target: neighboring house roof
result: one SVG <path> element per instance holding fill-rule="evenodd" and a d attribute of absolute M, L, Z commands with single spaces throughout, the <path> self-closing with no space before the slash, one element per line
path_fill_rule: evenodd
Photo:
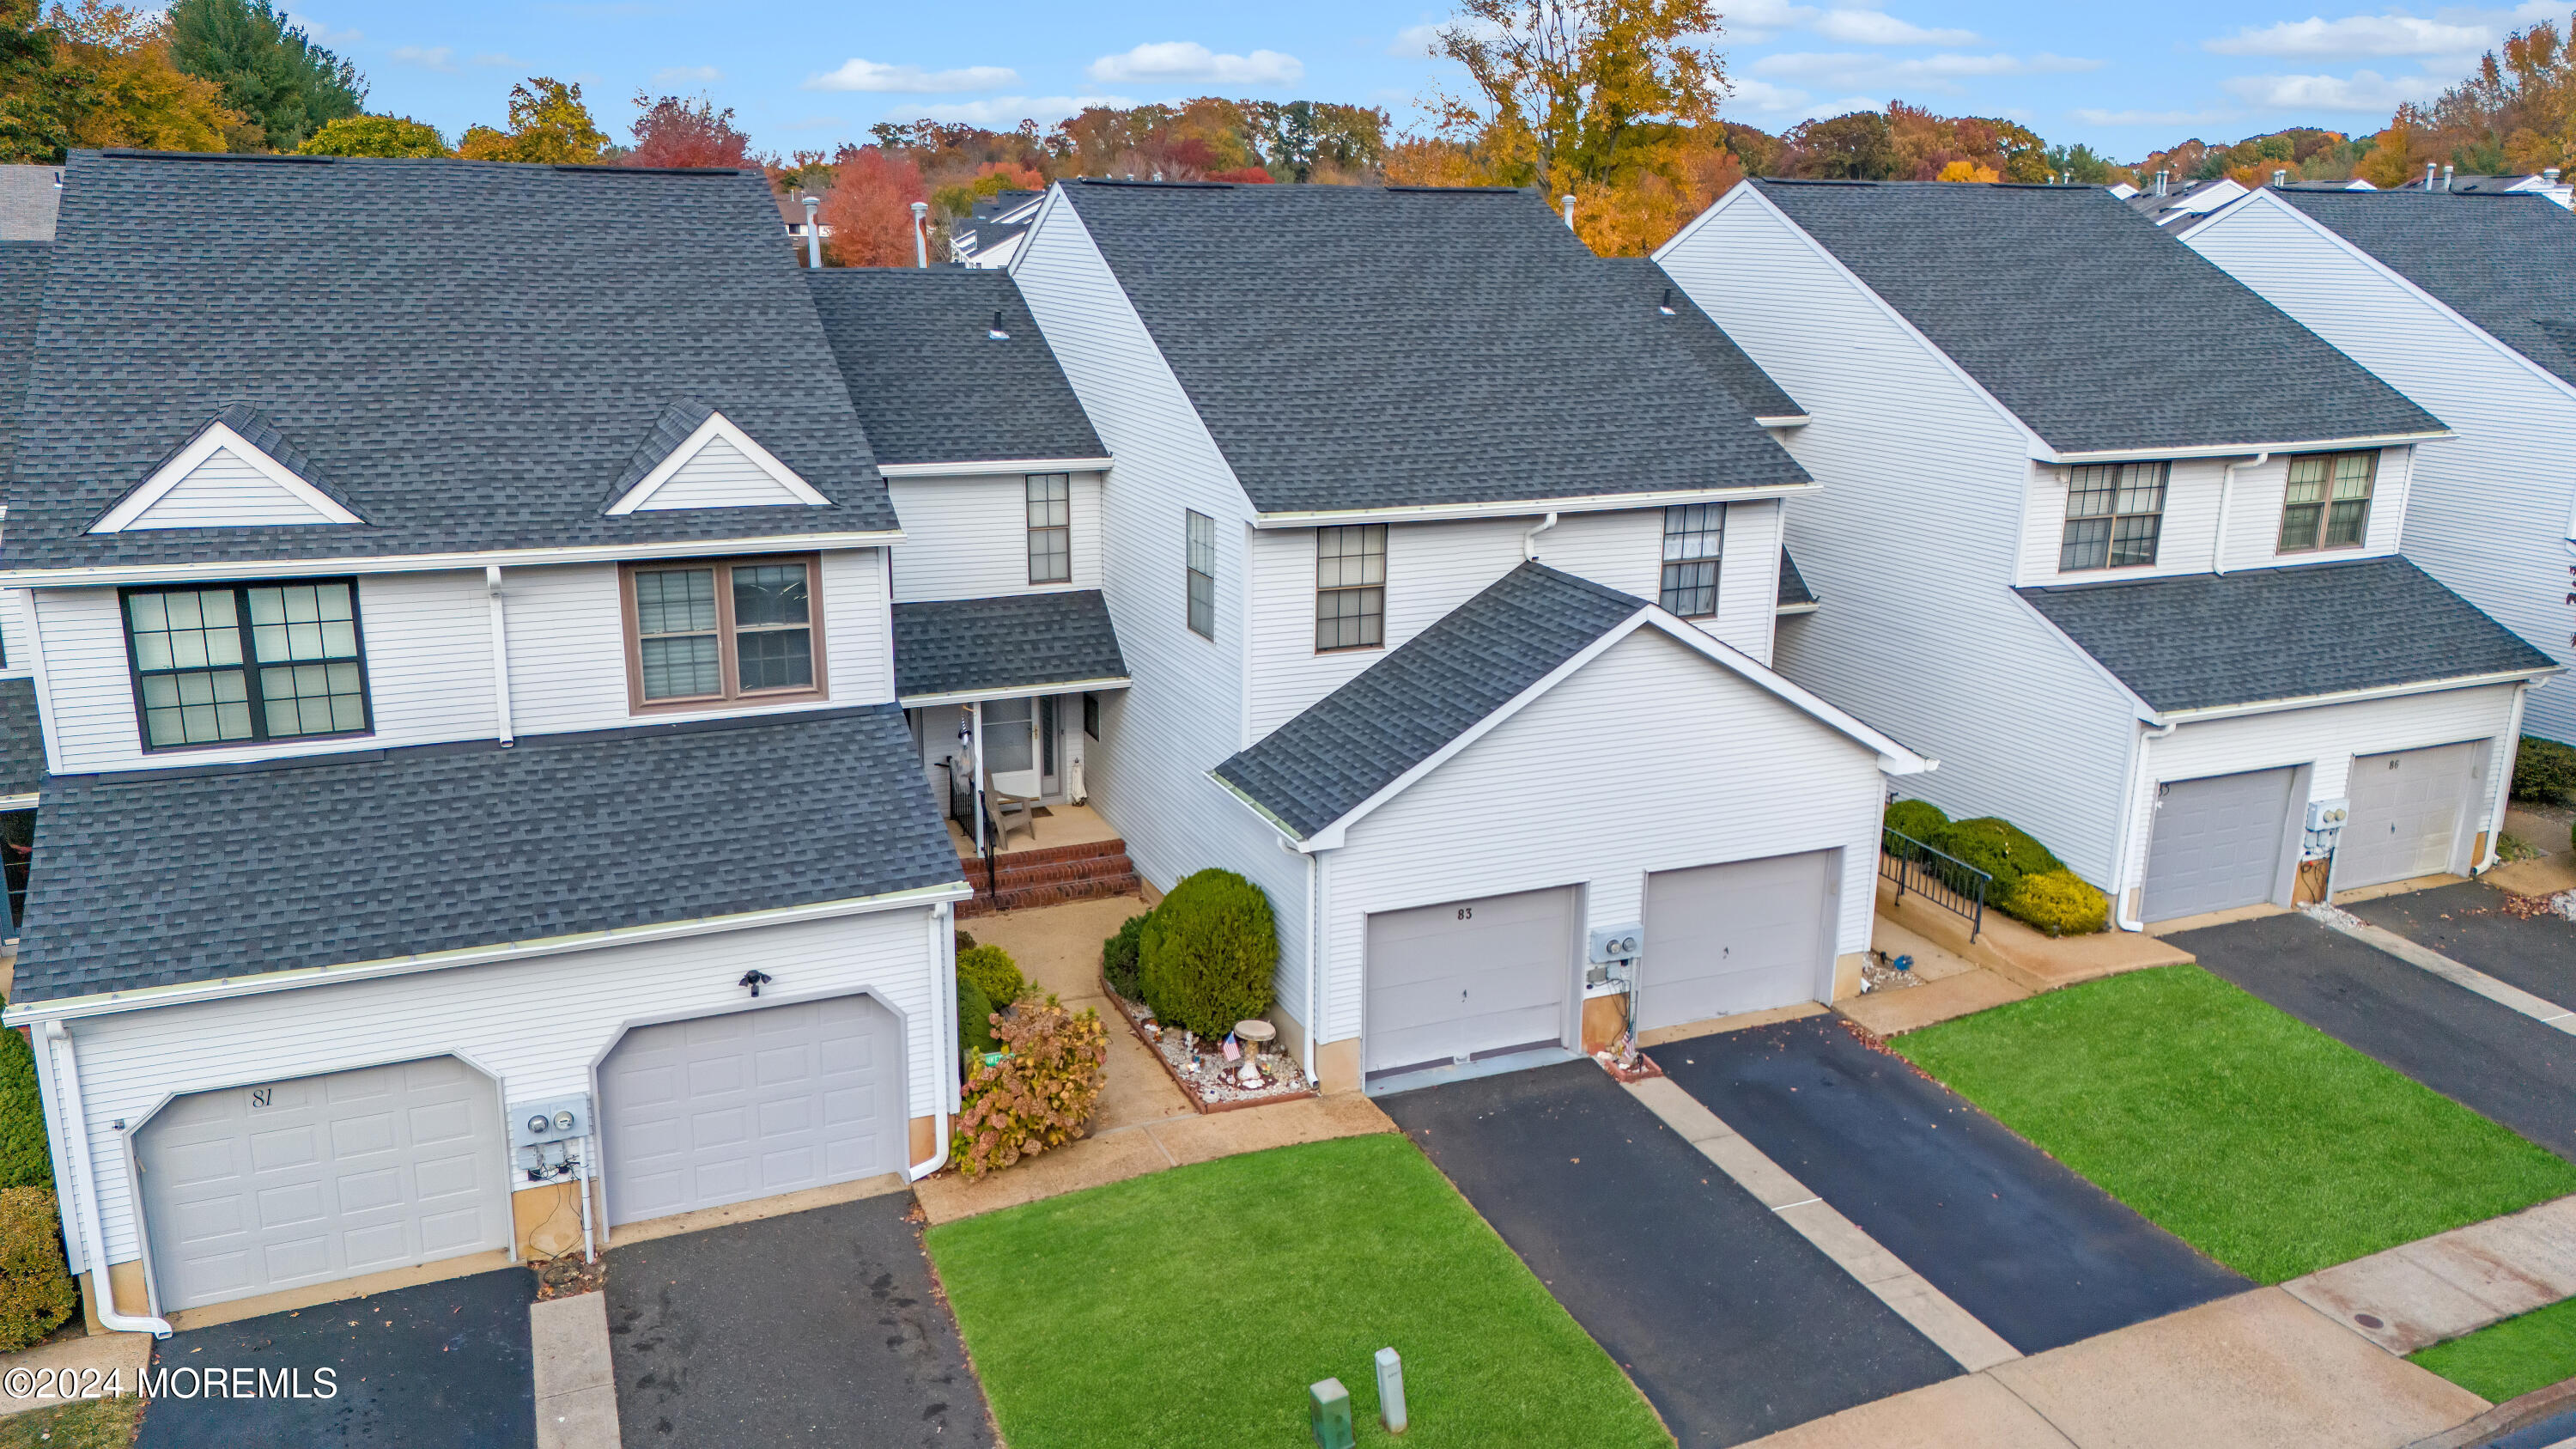
<path fill-rule="evenodd" d="M 32 679 L 25 677 L 0 679 L 0 798 L 38 794 L 46 775 L 46 762 L 37 697 Z"/>
<path fill-rule="evenodd" d="M 2442 423 L 2242 284 L 2099 188 L 1960 183 L 1764 182 L 1751 183 L 2051 447 L 2068 454 L 2271 445 L 2440 433 Z M 2147 325 L 2147 318 L 2188 318 L 2188 325 Z"/>
<path fill-rule="evenodd" d="M 1008 216 L 1044 199 L 1045 190 L 1007 189 L 986 198 L 980 198 L 971 207 L 972 216 L 979 219 Z"/>
<path fill-rule="evenodd" d="M 39 816 L 34 870 L 11 998 L 14 1004 L 437 953 L 882 895 L 962 880 L 958 857 L 929 801 L 912 740 L 895 705 L 521 738 L 513 749 L 482 741 L 221 767 L 52 778 Z"/>
<path fill-rule="evenodd" d="M 1079 181 L 1061 187 L 1257 511 L 1278 514 L 1806 484 L 1808 475 L 1703 370 L 1650 307 L 1639 307 L 1630 276 L 1601 264 L 1534 195 L 1514 190 Z"/>
<path fill-rule="evenodd" d="M 828 268 L 803 272 L 832 352 L 880 464 L 1097 458 L 1107 453 L 1010 276 L 1001 271 L 937 268 Z M 992 337 L 997 314 L 1006 338 Z"/>
<path fill-rule="evenodd" d="M 55 234 L 63 167 L 50 164 L 33 165 L 0 165 L 0 241 L 50 240 Z"/>
<path fill-rule="evenodd" d="M 2267 702 L 2472 677 L 2555 670 L 2552 660 L 2399 556 L 2352 561 L 2100 583 L 2020 588 L 2018 593 L 2153 709 L 2161 713 Z"/>
<path fill-rule="evenodd" d="M 993 251 L 1012 240 L 1025 235 L 1030 225 L 1028 221 L 1005 222 L 990 218 L 975 218 L 956 221 L 951 227 L 952 249 L 962 256 L 971 257 Z"/>
<path fill-rule="evenodd" d="M 1816 607 L 1820 601 L 1808 585 L 1785 547 L 1781 551 L 1776 606 L 1781 611 L 1803 611 Z"/>
<path fill-rule="evenodd" d="M 934 697 L 992 693 L 1035 692 L 1049 686 L 1126 680 L 1127 672 L 1102 594 L 1097 589 L 1012 595 L 953 601 L 898 603 L 892 609 L 898 693 L 906 704 Z"/>
<path fill-rule="evenodd" d="M 32 341 L 50 251 L 50 243 L 30 241 L 0 241 L 0 486 L 8 479 L 25 399 Z"/>
<path fill-rule="evenodd" d="M 2394 190 L 2377 192 L 2277 192 L 2273 194 L 2562 380 L 2576 386 L 2576 303 L 2567 296 L 2566 279 L 2576 275 L 2576 214 L 2535 192 L 2454 193 Z"/>
<path fill-rule="evenodd" d="M 2152 190 L 2134 191 L 2121 198 L 2132 209 L 2162 228 L 2167 228 L 2209 212 L 2247 193 L 2247 188 L 2232 179 L 2222 177 L 2190 182 L 2159 195 Z"/>
<path fill-rule="evenodd" d="M 297 157 L 203 158 L 76 152 L 71 159 L 56 262 L 47 281 L 1 559 L 18 568 L 196 563 L 634 544 L 892 530 L 897 524 L 838 370 L 816 365 L 827 347 L 799 271 L 779 246 L 773 195 L 759 173 Z M 141 530 L 89 537 L 85 530 L 178 445 L 232 403 L 262 410 L 344 494 L 365 525 Z M 612 484 L 675 401 L 717 408 L 826 497 L 830 505 L 652 510 L 607 517 Z"/>
<path fill-rule="evenodd" d="M 1804 418 L 1806 412 L 1725 333 L 1654 260 L 1647 258 L 1603 258 L 1600 263 L 1628 283 L 1630 315 L 1660 319 L 1707 375 L 1747 413 L 1759 419 Z"/>

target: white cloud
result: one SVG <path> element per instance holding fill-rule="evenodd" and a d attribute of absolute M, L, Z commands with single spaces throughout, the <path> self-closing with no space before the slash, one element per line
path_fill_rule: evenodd
<path fill-rule="evenodd" d="M 1020 77 L 1012 67 L 975 66 L 930 72 L 916 65 L 890 64 L 852 57 L 835 70 L 810 77 L 802 84 L 804 89 L 852 92 L 931 94 L 991 89 L 1017 83 Z"/>
<path fill-rule="evenodd" d="M 1446 27 L 1441 23 L 1425 22 L 1398 31 L 1385 50 L 1388 55 L 1409 58 L 1419 58 L 1436 53 L 1440 32 Z"/>
<path fill-rule="evenodd" d="M 1883 102 L 1863 95 L 1848 95 L 1819 102 L 1806 90 L 1737 75 L 1730 78 L 1731 91 L 1727 108 L 1732 112 L 1757 114 L 1774 126 L 1785 126 L 1813 117 L 1845 114 L 1853 111 L 1882 109 Z"/>
<path fill-rule="evenodd" d="M 2096 108 L 2077 108 L 2070 112 L 2073 118 L 2088 125 L 2107 126 L 2124 126 L 2187 127 L 2229 122 L 2239 118 L 2239 113 L 2226 110 L 2155 110 L 2131 109 L 2114 111 Z"/>
<path fill-rule="evenodd" d="M 1782 52 L 1759 57 L 1747 68 L 1756 73 L 1772 75 L 1804 75 L 1847 74 L 1861 69 L 1874 68 L 1883 63 L 1884 57 L 1865 53 Z"/>
<path fill-rule="evenodd" d="M 286 16 L 291 24 L 301 27 L 314 42 L 325 45 L 344 46 L 364 40 L 363 32 L 355 28 L 343 30 L 335 29 L 324 22 L 299 12 L 289 11 Z"/>
<path fill-rule="evenodd" d="M 498 68 L 525 68 L 530 63 L 503 53 L 491 52 L 478 54 L 471 58 L 473 65 Z"/>
<path fill-rule="evenodd" d="M 2474 56 L 2496 42 L 2501 32 L 2495 27 L 2394 14 L 2347 17 L 2329 21 L 2321 17 L 2279 22 L 2262 28 L 2246 27 L 2233 34 L 2203 41 L 2203 48 L 2214 53 L 2295 58 L 2427 57 Z"/>
<path fill-rule="evenodd" d="M 1949 52 L 1919 57 L 1897 58 L 1875 53 L 1831 52 L 1784 52 L 1761 57 L 1750 64 L 1749 69 L 1762 74 L 1817 79 L 1848 88 L 1902 82 L 1952 93 L 1965 91 L 1959 80 L 1997 77 L 2079 72 L 2100 69 L 2104 62 L 2045 53 L 2024 57 L 2001 53 L 1984 55 Z"/>
<path fill-rule="evenodd" d="M 1247 55 L 1219 54 L 1193 41 L 1142 43 L 1124 53 L 1100 57 L 1088 66 L 1088 78 L 1105 83 L 1217 82 L 1241 85 L 1284 85 L 1296 83 L 1304 75 L 1304 64 L 1293 56 L 1270 50 L 1256 50 Z"/>
<path fill-rule="evenodd" d="M 1899 61 L 1891 67 L 1896 73 L 1948 77 L 1967 76 L 1976 77 L 2083 72 L 2102 68 L 2104 61 L 2060 56 L 2044 52 L 2028 57 L 2018 57 L 2006 54 L 1978 55 L 1948 53 Z"/>
<path fill-rule="evenodd" d="M 1080 97 L 1062 96 L 1049 97 L 1003 96 L 967 102 L 921 107 L 921 117 L 932 120 L 964 123 L 995 128 L 1015 126 L 1021 119 L 1032 119 L 1043 124 L 1063 119 L 1091 106 L 1128 107 L 1137 103 L 1124 96 L 1104 95 Z"/>
<path fill-rule="evenodd" d="M 400 46 L 390 53 L 392 59 L 399 63 L 413 65 L 437 71 L 452 71 L 456 70 L 453 47 L 432 47 Z"/>
<path fill-rule="evenodd" d="M 1840 8 L 1827 11 L 1813 22 L 1814 30 L 1829 39 L 1857 44 L 1954 46 L 1974 43 L 1978 38 L 1975 32 L 1959 29 L 1921 27 L 1878 11 Z"/>
<path fill-rule="evenodd" d="M 2223 82 L 2224 88 L 2239 99 L 2257 107 L 2387 113 L 2403 102 L 2431 100 L 2448 82 L 2430 74 L 2386 77 L 2365 69 L 2347 77 L 2328 75 L 2265 75 L 2232 77 Z"/>
<path fill-rule="evenodd" d="M 656 72 L 653 78 L 657 84 L 711 83 L 721 79 L 723 74 L 717 67 L 706 65 L 667 68 Z"/>

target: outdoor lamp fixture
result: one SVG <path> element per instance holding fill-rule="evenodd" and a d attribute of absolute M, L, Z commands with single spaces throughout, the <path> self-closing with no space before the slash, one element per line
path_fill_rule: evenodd
<path fill-rule="evenodd" d="M 762 986 L 771 982 L 773 978 L 766 973 L 753 969 L 746 972 L 740 979 L 737 984 L 748 989 L 752 997 L 757 998 L 760 994 Z"/>

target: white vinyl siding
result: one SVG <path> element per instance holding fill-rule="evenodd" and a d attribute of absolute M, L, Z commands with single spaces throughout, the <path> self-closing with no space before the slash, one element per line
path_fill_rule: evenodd
<path fill-rule="evenodd" d="M 124 526 L 128 529 L 156 529 L 330 524 L 331 519 L 227 447 L 210 454 L 160 498 Z"/>
<path fill-rule="evenodd" d="M 1954 813 L 2001 815 L 2033 832 L 2088 880 L 2111 878 L 2133 712 L 2125 695 L 2009 590 L 2019 576 L 2031 473 L 2028 439 L 1750 189 L 1737 191 L 1660 255 L 1665 269 L 1814 419 L 1785 442 L 1824 490 L 1788 502 L 1785 546 L 1825 605 L 1777 639 L 1781 672 L 1942 765 L 1905 785 Z M 2063 523 L 2063 495 L 2046 512 L 2051 566 Z"/>
<path fill-rule="evenodd" d="M 0 589 L 0 677 L 21 677 L 31 675 L 33 668 L 33 655 L 26 632 L 27 627 L 28 592 L 23 589 Z"/>
<path fill-rule="evenodd" d="M 2152 566 L 2061 572 L 2059 566 L 2068 487 L 2065 466 L 2030 463 L 2015 582 L 2023 586 L 2208 573 L 2213 569 L 2213 551 L 2223 547 L 2223 566 L 2231 572 L 2290 563 L 2348 560 L 2397 553 L 2406 507 L 2412 448 L 2396 447 L 2382 451 L 2366 537 L 2361 547 L 2283 554 L 2276 550 L 2291 456 L 2277 453 L 2258 465 L 2249 453 L 2237 461 L 2232 489 L 2226 487 L 2226 459 L 2183 459 L 2171 461 L 2157 560 Z M 2222 493 L 2227 497 L 2223 542 L 2220 515 Z"/>
<path fill-rule="evenodd" d="M 1649 626 L 1620 641 L 1349 829 L 1346 845 L 1327 853 L 1328 998 L 1333 1007 L 1320 1037 L 1335 1040 L 1360 1030 L 1365 924 L 1368 913 L 1557 886 L 1582 886 L 1586 929 L 1638 922 L 1646 873 L 1813 850 L 1842 850 L 1834 953 L 1865 951 L 1870 935 L 1883 782 L 1874 753 Z M 1637 807 L 1688 829 L 1605 828 L 1604 801 L 1651 800 Z M 1830 971 L 1821 969 L 1809 995 L 1830 996 Z M 1640 793 L 1639 761 L 1653 761 L 1654 782 Z M 1670 728 L 1676 717 L 1693 723 L 1685 733 Z"/>
<path fill-rule="evenodd" d="M 2576 431 L 2576 395 L 2422 296 L 2266 199 L 2257 199 L 2197 228 L 2187 243 L 2439 418 L 2459 436 L 2417 445 L 2403 501 L 2391 497 L 2398 459 L 2383 456 L 2373 507 L 2372 542 L 2403 513 L 2403 552 L 2426 571 L 2563 664 L 2576 663 L 2576 612 L 2566 604 L 2569 556 L 2563 546 L 2576 505 L 2576 471 L 2565 440 Z M 2534 688 L 2526 706 L 2526 732 L 2576 743 L 2576 680 L 2563 674 Z"/>
<path fill-rule="evenodd" d="M 641 511 L 758 506 L 796 506 L 806 502 L 724 436 L 710 436 L 700 449 L 677 468 L 637 509 Z"/>
<path fill-rule="evenodd" d="M 1062 583 L 1031 585 L 1028 580 L 1026 483 L 1022 474 L 894 479 L 888 485 L 906 539 L 894 548 L 894 598 L 900 602 L 978 598 L 998 595 L 1101 588 L 1102 474 L 1078 471 L 1071 476 L 1071 579 Z"/>
<path fill-rule="evenodd" d="M 670 941 L 109 1015 L 73 1022 L 109 1261 L 131 1260 L 141 1251 L 132 1216 L 132 1173 L 119 1119 L 138 1126 L 167 1095 L 451 1053 L 499 1079 L 503 1104 L 591 1090 L 590 1070 L 629 1022 L 753 1004 L 735 981 L 754 967 L 772 976 L 763 1001 L 869 987 L 907 1020 L 908 1116 L 934 1114 L 955 1027 L 940 1030 L 929 912 L 915 909 Z"/>

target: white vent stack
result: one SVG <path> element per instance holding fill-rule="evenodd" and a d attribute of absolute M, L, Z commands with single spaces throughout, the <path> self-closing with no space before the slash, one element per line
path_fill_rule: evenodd
<path fill-rule="evenodd" d="M 2442 190 L 2448 192 L 2451 188 L 2455 168 L 2449 164 L 2441 167 Z"/>
<path fill-rule="evenodd" d="M 2429 192 L 2435 189 L 2435 182 L 2437 171 L 2436 163 L 2426 163 L 2423 189 Z"/>
<path fill-rule="evenodd" d="M 806 217 L 808 269 L 821 268 L 818 216 L 820 201 L 817 196 L 809 193 L 800 198 Z"/>
<path fill-rule="evenodd" d="M 2154 175 L 2154 196 L 2163 197 L 2169 195 L 2169 179 L 2171 174 L 2169 170 L 2159 170 Z"/>
<path fill-rule="evenodd" d="M 1563 217 L 1569 231 L 1575 231 L 1575 213 L 1576 197 L 1570 193 L 1562 197 Z"/>
<path fill-rule="evenodd" d="M 926 202 L 916 201 L 909 204 L 913 220 L 913 234 L 916 245 L 916 268 L 927 268 L 926 232 L 926 218 L 928 207 Z"/>

